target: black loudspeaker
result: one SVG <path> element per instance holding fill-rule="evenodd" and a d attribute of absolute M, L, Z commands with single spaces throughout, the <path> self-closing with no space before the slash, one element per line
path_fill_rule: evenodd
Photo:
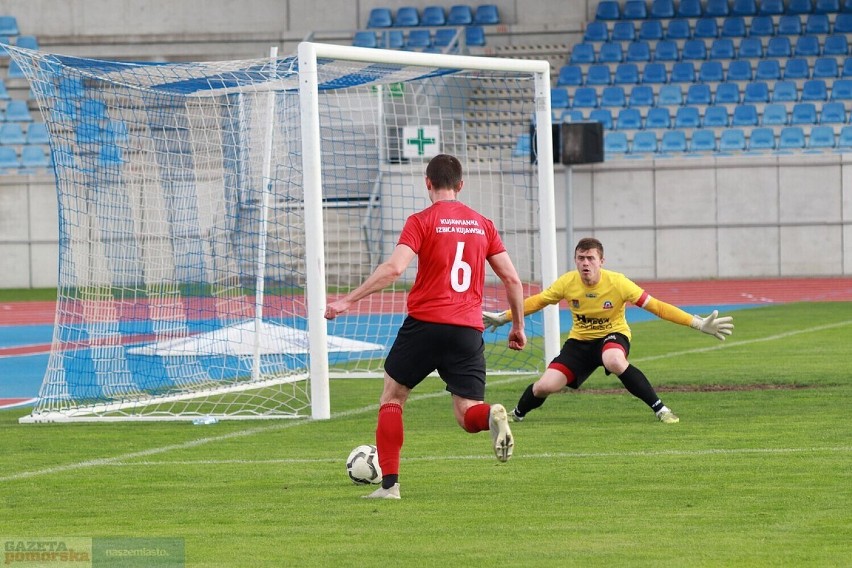
<path fill-rule="evenodd" d="M 604 161 L 603 126 L 601 122 L 577 122 L 573 123 L 561 123 L 561 162 L 565 165 L 596 163 Z"/>
<path fill-rule="evenodd" d="M 561 136 L 560 132 L 561 126 L 560 124 L 552 124 L 552 143 L 553 163 L 559 163 L 561 154 L 560 155 Z M 530 157 L 533 164 L 537 163 L 537 145 L 536 126 L 534 123 L 530 125 L 530 147 L 531 153 Z"/>

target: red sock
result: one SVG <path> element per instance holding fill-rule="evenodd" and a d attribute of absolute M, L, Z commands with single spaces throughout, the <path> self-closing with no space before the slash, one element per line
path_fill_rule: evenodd
<path fill-rule="evenodd" d="M 465 413 L 464 418 L 464 429 L 471 434 L 489 429 L 490 405 L 486 403 L 482 403 L 469 407 Z"/>
<path fill-rule="evenodd" d="M 376 435 L 376 443 L 378 452 L 379 462 L 383 475 L 395 475 L 399 474 L 400 452 L 403 444 L 404 434 L 402 415 L 402 407 L 394 403 L 386 403 L 379 408 Z"/>

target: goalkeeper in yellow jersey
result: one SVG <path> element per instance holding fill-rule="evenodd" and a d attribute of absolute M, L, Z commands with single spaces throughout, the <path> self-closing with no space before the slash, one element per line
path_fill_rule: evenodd
<path fill-rule="evenodd" d="M 593 237 L 580 240 L 575 248 L 574 259 L 576 270 L 565 273 L 541 293 L 526 298 L 524 302 L 524 315 L 534 313 L 549 305 L 566 300 L 572 313 L 572 329 L 558 356 L 551 362 L 542 376 L 527 388 L 521 396 L 512 414 L 514 421 L 522 421 L 527 413 L 541 406 L 549 395 L 560 391 L 567 387 L 577 390 L 594 370 L 603 365 L 607 374 L 615 374 L 629 392 L 647 404 L 661 422 L 669 424 L 676 423 L 680 420 L 659 398 L 645 375 L 628 361 L 631 333 L 625 317 L 625 304 L 631 303 L 648 311 L 663 319 L 699 330 L 722 340 L 733 331 L 732 317 L 718 317 L 717 310 L 705 318 L 691 315 L 676 307 L 654 298 L 623 274 L 603 269 L 604 256 L 602 243 Z M 483 312 L 483 320 L 486 327 L 492 330 L 513 320 L 509 310 L 499 313 Z"/>

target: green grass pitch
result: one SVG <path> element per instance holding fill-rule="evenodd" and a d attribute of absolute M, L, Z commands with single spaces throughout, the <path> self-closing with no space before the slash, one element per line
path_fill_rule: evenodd
<path fill-rule="evenodd" d="M 415 391 L 404 413 L 406 432 L 401 473 L 402 501 L 362 500 L 372 488 L 353 485 L 345 474 L 345 458 L 355 445 L 373 442 L 380 381 L 353 379 L 332 381 L 332 420 L 320 421 L 222 422 L 204 427 L 183 423 L 18 425 L 23 409 L 0 412 L 0 537 L 154 537 L 183 539 L 186 566 L 320 566 L 691 566 L 848 566 L 852 555 L 852 350 L 852 303 L 803 303 L 734 311 L 735 335 L 724 343 L 664 321 L 635 324 L 631 361 L 646 373 L 667 404 L 682 418 L 678 425 L 661 425 L 643 404 L 626 393 L 615 378 L 597 372 L 578 393 L 557 394 L 523 423 L 513 425 L 516 454 L 504 465 L 492 458 L 488 433 L 466 434 L 453 421 L 450 399 L 438 379 L 429 379 Z M 487 399 L 511 407 L 533 377 L 491 378 Z"/>

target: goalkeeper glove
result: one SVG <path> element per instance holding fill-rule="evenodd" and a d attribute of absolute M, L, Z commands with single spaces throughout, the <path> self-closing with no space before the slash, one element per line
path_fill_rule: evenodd
<path fill-rule="evenodd" d="M 485 328 L 495 332 L 497 328 L 511 321 L 511 318 L 508 317 L 506 311 L 500 312 L 491 312 L 483 311 L 482 317 Z"/>
<path fill-rule="evenodd" d="M 706 319 L 694 314 L 691 327 L 707 334 L 715 336 L 718 340 L 725 340 L 727 335 L 731 335 L 734 327 L 732 320 L 733 318 L 729 316 L 723 317 L 718 317 L 718 310 L 714 310 Z"/>

